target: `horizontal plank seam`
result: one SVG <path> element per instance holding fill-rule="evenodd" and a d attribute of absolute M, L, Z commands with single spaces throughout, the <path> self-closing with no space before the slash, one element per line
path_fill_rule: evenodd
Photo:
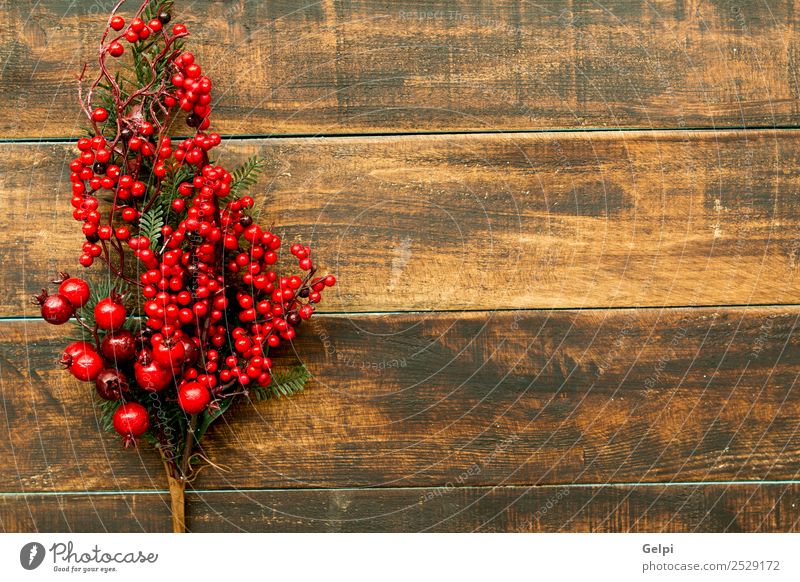
<path fill-rule="evenodd" d="M 515 485 L 453 486 L 442 485 L 398 487 L 286 488 L 188 489 L 186 494 L 206 494 L 307 492 L 350 492 L 371 491 L 376 492 L 399 491 L 429 491 L 439 489 L 456 490 L 531 489 L 577 489 L 606 488 L 701 487 L 719 486 L 732 487 L 775 485 L 800 485 L 800 480 L 738 480 L 734 481 L 636 482 L 568 484 L 519 484 Z M 74 491 L 52 492 L 0 492 L 0 498 L 25 497 L 81 496 L 85 495 L 100 496 L 123 495 L 155 495 L 168 494 L 169 490 L 108 490 L 106 491 Z"/>
<path fill-rule="evenodd" d="M 793 131 L 800 130 L 800 125 L 759 125 L 757 126 L 728 126 L 718 127 L 708 126 L 686 127 L 656 127 L 652 128 L 630 127 L 611 128 L 605 127 L 571 128 L 525 129 L 489 130 L 434 131 L 424 132 L 419 131 L 401 132 L 307 133 L 269 134 L 221 134 L 222 139 L 243 141 L 254 140 L 268 140 L 318 138 L 348 138 L 381 137 L 385 138 L 423 136 L 469 136 L 523 134 L 606 133 L 678 133 L 691 132 L 714 133 L 750 131 Z M 71 143 L 81 136 L 72 137 L 12 138 L 0 138 L 0 144 L 16 144 L 25 145 Z M 188 136 L 176 136 L 175 139 L 182 139 Z"/>
<path fill-rule="evenodd" d="M 530 308 L 465 309 L 445 309 L 421 311 L 422 310 L 366 311 L 332 312 L 316 311 L 317 316 L 342 318 L 354 316 L 415 315 L 455 314 L 496 313 L 540 312 L 560 311 L 593 312 L 636 310 L 669 310 L 692 309 L 733 309 L 784 308 L 800 308 L 800 303 L 753 303 L 751 304 L 715 304 L 644 306 L 607 306 Z M 38 316 L 0 316 L 0 322 L 37 322 L 43 320 Z"/>

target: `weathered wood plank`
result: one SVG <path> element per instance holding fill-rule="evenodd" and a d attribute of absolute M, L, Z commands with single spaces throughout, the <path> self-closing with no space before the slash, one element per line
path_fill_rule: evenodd
<path fill-rule="evenodd" d="M 798 531 L 799 485 L 754 483 L 733 485 L 719 484 L 631 487 L 525 487 L 426 489 L 286 490 L 188 493 L 187 497 L 188 530 L 195 532 L 553 532 L 783 532 Z M 157 494 L 125 494 L 93 495 L 73 494 L 66 496 L 5 496 L 0 498 L 0 526 L 4 532 L 165 532 L 170 525 L 168 496 Z"/>
<path fill-rule="evenodd" d="M 287 238 L 313 244 L 323 265 L 338 275 L 340 283 L 321 306 L 331 312 L 522 308 L 800 303 L 798 257 L 800 250 L 800 131 L 751 132 L 623 132 L 313 139 L 233 140 L 224 145 L 223 161 L 230 163 L 257 152 L 271 161 L 258 189 L 264 225 L 276 224 Z M 70 216 L 67 164 L 72 152 L 65 144 L 6 144 L 0 148 L 0 227 L 9 241 L 0 248 L 0 287 L 7 291 L 0 299 L 0 316 L 35 315 L 29 298 L 58 270 L 76 266 L 81 232 Z"/>
<path fill-rule="evenodd" d="M 198 488 L 276 488 L 394 486 L 572 484 L 797 479 L 800 436 L 797 425 L 800 410 L 795 384 L 800 368 L 800 337 L 796 330 L 800 308 L 701 309 L 527 312 L 326 317 L 303 329 L 296 349 L 315 376 L 306 393 L 290 400 L 240 407 L 205 440 L 205 454 L 216 463 L 231 467 L 231 474 L 208 468 L 195 481 Z M 98 429 L 92 407 L 92 387 L 74 382 L 54 364 L 65 333 L 39 322 L 19 321 L 0 325 L 0 465 L 9 468 L 0 475 L 0 492 L 126 490 L 163 487 L 162 469 L 153 450 L 126 451 Z M 284 351 L 277 364 L 283 366 L 296 359 Z"/>
<path fill-rule="evenodd" d="M 216 127 L 228 134 L 410 132 L 577 127 L 700 127 L 796 125 L 798 120 L 797 9 L 790 0 L 687 3 L 667 0 L 610 0 L 602 3 L 544 0 L 539 2 L 497 1 L 455 2 L 372 0 L 356 2 L 230 2 L 201 0 L 177 3 L 195 35 L 190 45 L 216 83 Z M 92 58 L 105 16 L 98 3 L 61 0 L 18 0 L 0 3 L 0 81 L 6 90 L 0 104 L 0 137 L 55 137 L 81 134 L 74 80 L 85 60 Z"/>

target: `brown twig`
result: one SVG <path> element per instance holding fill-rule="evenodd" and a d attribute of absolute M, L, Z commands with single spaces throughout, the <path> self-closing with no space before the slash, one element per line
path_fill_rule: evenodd
<path fill-rule="evenodd" d="M 183 480 L 187 480 L 189 476 L 188 473 L 192 449 L 194 441 L 194 437 L 199 417 L 198 413 L 190 416 L 190 422 L 185 441 L 184 448 L 181 458 L 180 477 Z"/>

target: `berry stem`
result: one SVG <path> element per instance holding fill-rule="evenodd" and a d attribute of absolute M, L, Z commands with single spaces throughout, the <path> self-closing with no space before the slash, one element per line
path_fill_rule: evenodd
<path fill-rule="evenodd" d="M 190 421 L 185 441 L 184 450 L 181 458 L 180 479 L 185 483 L 188 479 L 189 464 L 197 426 L 199 418 L 199 414 L 191 414 Z"/>
<path fill-rule="evenodd" d="M 77 311 L 73 314 L 78 324 L 92 334 L 95 344 L 96 349 L 100 352 L 100 347 L 101 343 L 98 335 L 97 326 L 93 327 L 89 326 L 80 316 Z"/>

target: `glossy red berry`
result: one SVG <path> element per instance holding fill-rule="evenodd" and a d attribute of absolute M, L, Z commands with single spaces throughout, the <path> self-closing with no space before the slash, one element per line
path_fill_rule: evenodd
<path fill-rule="evenodd" d="M 125 307 L 121 303 L 119 299 L 114 297 L 109 297 L 98 302 L 94 309 L 95 321 L 100 329 L 109 330 L 114 330 L 118 329 L 125 323 L 127 315 Z"/>
<path fill-rule="evenodd" d="M 179 404 L 183 410 L 189 414 L 197 414 L 205 410 L 210 400 L 210 394 L 207 388 L 197 382 L 190 382 L 180 387 L 178 394 L 178 398 Z"/>
<path fill-rule="evenodd" d="M 186 353 L 184 344 L 179 339 L 168 339 L 170 340 L 153 341 L 152 356 L 155 362 L 166 369 L 170 369 L 180 367 L 184 362 L 186 358 Z"/>
<path fill-rule="evenodd" d="M 124 48 L 122 44 L 114 40 L 109 46 L 109 53 L 114 57 L 121 57 L 124 52 Z"/>
<path fill-rule="evenodd" d="M 77 379 L 86 382 L 94 381 L 102 370 L 104 366 L 102 358 L 97 352 L 93 350 L 86 350 L 80 353 L 75 357 L 71 358 L 71 362 L 68 367 L 69 372 Z"/>
<path fill-rule="evenodd" d="M 89 300 L 90 294 L 90 289 L 88 283 L 82 279 L 74 277 L 63 280 L 59 287 L 59 294 L 64 296 L 74 308 L 82 307 Z"/>
<path fill-rule="evenodd" d="M 125 22 L 123 18 L 119 16 L 113 16 L 110 20 L 110 25 L 113 30 L 120 31 L 125 26 Z"/>
<path fill-rule="evenodd" d="M 74 341 L 67 345 L 64 351 L 65 357 L 68 356 L 71 358 L 76 358 L 81 354 L 87 351 L 95 351 L 93 345 L 88 342 L 84 341 Z"/>
<path fill-rule="evenodd" d="M 107 110 L 101 107 L 98 107 L 92 111 L 91 117 L 93 121 L 98 122 L 105 122 L 108 118 L 108 114 Z"/>
<path fill-rule="evenodd" d="M 41 315 L 46 322 L 55 325 L 61 325 L 67 322 L 73 314 L 74 310 L 73 306 L 65 296 L 60 294 L 52 295 L 47 295 L 45 291 L 34 299 L 41 305 Z"/>
<path fill-rule="evenodd" d="M 115 412 L 113 418 L 113 424 L 114 428 L 119 435 L 123 437 L 126 446 L 132 444 L 135 438 L 142 436 L 149 428 L 150 425 L 147 411 L 141 404 L 130 402 L 121 405 Z"/>
<path fill-rule="evenodd" d="M 172 372 L 163 368 L 154 362 L 149 356 L 141 359 L 134 364 L 134 374 L 138 385 L 145 390 L 155 392 L 162 390 L 170 384 L 173 378 Z"/>
<path fill-rule="evenodd" d="M 114 364 L 131 361 L 136 356 L 136 343 L 133 333 L 123 329 L 110 332 L 105 336 L 101 343 L 101 352 L 106 359 Z"/>

